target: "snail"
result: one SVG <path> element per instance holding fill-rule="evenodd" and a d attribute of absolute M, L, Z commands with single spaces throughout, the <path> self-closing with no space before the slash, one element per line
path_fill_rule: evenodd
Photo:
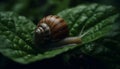
<path fill-rule="evenodd" d="M 77 44 L 81 43 L 81 41 L 80 37 L 75 36 L 77 37 L 70 37 L 69 35 L 69 31 L 67 23 L 66 24 L 65 20 L 58 16 L 54 15 L 49 15 L 40 20 L 40 22 L 38 24 L 36 29 L 35 30 L 35 41 L 37 45 L 44 45 L 42 44 L 46 45 L 50 43 L 51 43 L 59 45 L 73 44 Z"/>

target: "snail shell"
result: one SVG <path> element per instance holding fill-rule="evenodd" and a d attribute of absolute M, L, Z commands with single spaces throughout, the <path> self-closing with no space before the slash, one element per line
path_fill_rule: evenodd
<path fill-rule="evenodd" d="M 68 36 L 69 33 L 67 24 L 66 23 L 63 19 L 58 16 L 54 15 L 50 15 L 46 17 L 45 17 L 42 19 L 40 21 L 37 26 L 36 30 L 35 31 L 36 34 L 40 36 L 39 37 L 43 38 L 41 39 L 44 40 L 46 41 L 47 40 L 57 41 L 62 39 Z"/>

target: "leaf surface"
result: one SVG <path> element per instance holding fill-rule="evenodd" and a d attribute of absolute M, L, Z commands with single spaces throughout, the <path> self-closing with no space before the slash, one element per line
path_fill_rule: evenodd
<path fill-rule="evenodd" d="M 73 8 L 65 10 L 57 14 L 59 16 L 65 19 L 65 20 L 68 24 L 70 32 L 70 36 L 77 36 L 81 38 L 82 40 L 82 44 L 71 44 L 62 46 L 62 47 L 50 50 L 48 50 L 42 53 L 38 52 L 33 48 L 34 46 L 33 39 L 34 41 L 33 35 L 34 37 L 34 30 L 36 26 L 33 23 L 33 22 L 23 16 L 20 16 L 11 12 L 0 12 L 0 52 L 4 55 L 20 63 L 26 64 L 32 62 L 44 59 L 53 57 L 64 52 L 66 52 L 70 50 L 80 46 L 84 46 L 86 44 L 101 38 L 102 37 L 103 37 L 111 31 L 113 24 L 119 15 L 116 11 L 112 6 L 108 6 L 96 4 L 84 4 Z"/>

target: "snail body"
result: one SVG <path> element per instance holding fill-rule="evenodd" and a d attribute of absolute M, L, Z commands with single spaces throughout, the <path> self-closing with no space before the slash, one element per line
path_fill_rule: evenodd
<path fill-rule="evenodd" d="M 81 43 L 81 39 L 77 37 L 69 37 L 69 32 L 67 22 L 66 24 L 65 20 L 58 16 L 54 15 L 50 15 L 46 17 L 43 18 L 43 20 L 42 18 L 38 24 L 36 29 L 35 30 L 35 40 L 36 44 L 41 44 L 39 45 L 44 44 L 46 44 L 50 42 L 52 43 L 53 41 L 55 45 L 56 42 L 58 44 L 56 45 L 61 45 L 72 44 L 76 44 Z"/>

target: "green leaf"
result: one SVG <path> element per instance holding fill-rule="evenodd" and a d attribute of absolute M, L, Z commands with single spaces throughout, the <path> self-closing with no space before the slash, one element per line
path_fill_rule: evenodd
<path fill-rule="evenodd" d="M 112 62 L 117 63 L 120 61 L 119 57 L 120 59 L 120 36 L 119 38 L 120 33 L 119 30 L 120 30 L 119 26 L 120 28 L 119 24 L 117 24 L 113 27 L 116 28 L 115 30 L 111 32 L 108 36 L 104 37 L 103 37 L 100 39 L 91 43 L 89 43 L 85 44 L 85 47 L 82 47 L 80 50 L 86 54 L 92 56 L 93 56 L 100 59 L 114 63 Z"/>
<path fill-rule="evenodd" d="M 0 52 L 4 55 L 20 63 L 26 64 L 32 62 L 44 59 L 53 57 L 64 52 L 66 52 L 72 49 L 76 48 L 80 46 L 84 46 L 86 44 L 96 40 L 104 36 L 109 32 L 110 32 L 112 24 L 114 23 L 118 16 L 118 14 L 115 9 L 111 6 L 100 5 L 96 4 L 84 4 L 73 8 L 65 10 L 57 14 L 59 16 L 65 19 L 65 20 L 68 24 L 70 32 L 70 36 L 76 36 L 81 37 L 82 41 L 83 44 L 72 44 L 61 46 L 61 47 L 50 50 L 45 51 L 41 53 L 41 52 L 36 51 L 36 49 L 34 49 L 34 45 L 33 40 L 35 25 L 29 20 L 22 16 L 18 16 L 18 15 L 11 12 L 0 12 Z M 49 48 L 49 45 L 48 46 Z"/>
<path fill-rule="evenodd" d="M 73 16 L 72 14 L 68 14 L 72 16 L 67 18 L 70 19 L 68 20 L 65 18 L 68 16 L 60 16 L 66 19 L 69 23 L 67 24 L 71 24 L 69 26 L 71 32 L 70 33 L 71 36 L 74 36 L 79 35 L 80 36 L 82 40 L 84 45 L 81 46 L 83 47 L 76 47 L 75 50 L 76 50 L 79 52 L 81 51 L 86 54 L 94 57 L 98 57 L 97 58 L 111 61 L 118 62 L 119 60 L 118 58 L 120 57 L 119 53 L 120 53 L 119 49 L 120 44 L 118 43 L 120 43 L 118 39 L 119 39 L 119 32 L 118 34 L 119 30 L 118 31 L 118 32 L 115 31 L 114 33 L 112 29 L 117 27 L 113 25 L 116 24 L 115 21 L 118 18 L 119 14 L 115 12 L 117 11 L 111 6 L 105 6 L 104 8 L 104 5 L 98 6 L 96 8 L 94 7 L 95 9 L 93 13 L 94 13 L 93 15 L 92 12 L 88 11 L 87 13 L 86 10 L 91 8 L 90 7 L 88 8 L 87 9 L 83 4 L 83 6 L 77 8 L 82 9 L 83 7 L 84 6 L 85 10 L 84 9 L 82 14 L 81 14 L 82 16 L 84 12 L 86 15 L 85 17 L 85 15 L 80 17 L 81 18 L 77 18 L 76 16 L 79 14 L 77 14 Z M 74 20 L 74 16 L 77 19 L 79 19 L 77 25 L 77 21 L 73 24 L 74 21 L 73 22 L 69 22 L 69 21 L 70 20 Z M 108 37 L 108 34 L 112 34 L 114 35 L 110 35 L 109 41 L 104 41 L 106 40 L 104 39 L 109 40 L 105 38 L 106 34 Z M 66 14 L 64 11 L 57 15 Z M 79 30 L 80 28 L 80 32 L 75 32 L 77 31 L 76 29 L 78 28 Z M 72 10 L 70 8 L 68 12 L 71 13 Z M 93 5 L 89 5 L 92 6 L 96 6 L 96 4 L 91 4 Z M 95 41 L 97 40 L 100 40 L 98 44 L 98 41 L 96 42 L 92 42 Z M 115 35 L 113 34 L 117 35 L 117 36 L 111 37 L 111 36 Z M 115 38 L 117 37 L 117 41 L 116 39 L 112 39 L 110 38 Z M 92 16 L 89 16 L 87 14 L 88 13 Z M 70 26 L 73 26 L 72 29 Z M 108 33 L 110 32 L 112 31 L 112 33 Z M 81 24 L 79 23 L 84 22 Z M 77 50 L 78 48 L 80 50 Z M 72 23 L 73 25 L 71 25 Z M 75 23 L 76 25 L 75 27 Z M 78 26 L 77 28 L 76 27 L 77 26 Z M 102 36 L 102 40 L 101 38 Z M 109 10 L 111 11 L 108 11 Z"/>
<path fill-rule="evenodd" d="M 33 30 L 34 30 L 36 26 L 29 20 L 22 16 L 18 16 L 18 15 L 11 12 L 0 12 L 0 52 L 9 57 L 15 60 L 14 58 L 16 57 L 20 57 L 25 56 L 31 54 L 35 53 L 34 52 L 34 49 L 32 49 L 33 41 L 32 42 L 33 38 L 33 32 L 34 34 Z"/>

